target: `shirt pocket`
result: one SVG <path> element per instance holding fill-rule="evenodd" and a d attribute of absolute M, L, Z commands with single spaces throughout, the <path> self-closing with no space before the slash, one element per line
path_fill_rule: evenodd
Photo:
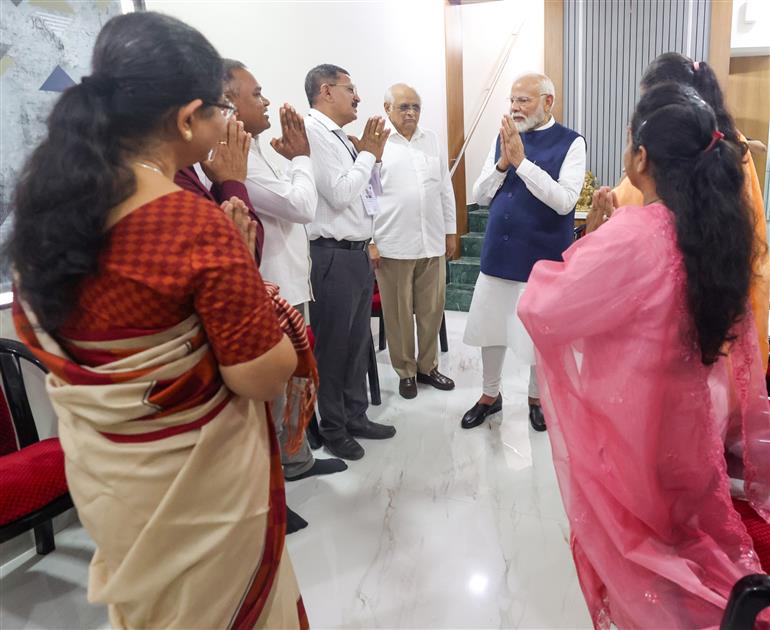
<path fill-rule="evenodd" d="M 434 182 L 439 182 L 441 178 L 440 158 L 430 156 L 426 156 L 426 180 Z"/>

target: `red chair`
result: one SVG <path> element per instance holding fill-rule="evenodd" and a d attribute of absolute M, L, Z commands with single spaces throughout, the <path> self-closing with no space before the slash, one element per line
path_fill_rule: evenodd
<path fill-rule="evenodd" d="M 766 523 L 755 511 L 747 501 L 733 499 L 733 504 L 735 509 L 739 513 L 748 533 L 752 540 L 754 548 L 759 558 L 761 566 L 765 572 L 770 574 L 770 524 Z"/>
<path fill-rule="evenodd" d="M 377 317 L 379 320 L 379 331 L 378 338 L 379 350 L 384 350 L 386 347 L 386 340 L 381 298 L 377 282 L 375 280 L 372 301 L 372 317 Z"/>
<path fill-rule="evenodd" d="M 67 486 L 64 467 L 64 455 L 57 437 L 40 440 L 28 400 L 21 367 L 24 360 L 47 373 L 45 368 L 22 343 L 0 338 L 0 371 L 2 375 L 3 389 L 0 396 L 0 544 L 29 530 L 34 530 L 37 552 L 45 555 L 55 549 L 52 518 L 73 507 Z"/>

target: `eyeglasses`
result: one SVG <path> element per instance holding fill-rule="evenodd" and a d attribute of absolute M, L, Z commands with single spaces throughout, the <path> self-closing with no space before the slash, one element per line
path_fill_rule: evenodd
<path fill-rule="evenodd" d="M 410 111 L 414 111 L 418 115 L 421 111 L 421 106 L 418 104 L 403 104 L 396 107 L 400 113 L 406 113 Z"/>
<path fill-rule="evenodd" d="M 226 101 L 225 102 L 221 102 L 205 103 L 206 105 L 216 107 L 219 109 L 226 121 L 233 116 L 238 108 Z"/>
<path fill-rule="evenodd" d="M 531 103 L 535 100 L 533 97 L 526 96 L 522 97 L 511 97 L 508 99 L 511 105 L 516 104 L 523 106 L 525 106 Z M 545 93 L 541 93 L 538 97 L 547 96 L 550 94 Z"/>
<path fill-rule="evenodd" d="M 330 87 L 335 87 L 337 86 L 342 87 L 349 91 L 353 95 L 358 97 L 358 94 L 356 86 L 352 84 L 345 84 L 329 83 L 325 85 L 327 85 Z"/>

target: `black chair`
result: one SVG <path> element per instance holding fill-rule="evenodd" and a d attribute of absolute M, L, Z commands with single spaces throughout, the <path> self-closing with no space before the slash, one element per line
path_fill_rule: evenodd
<path fill-rule="evenodd" d="M 724 615 L 719 630 L 754 630 L 757 615 L 770 606 L 770 576 L 757 574 L 746 576 L 738 581 L 732 589 Z"/>
<path fill-rule="evenodd" d="M 386 349 L 387 345 L 384 318 L 381 309 L 378 313 L 373 311 L 373 316 L 378 317 L 379 321 L 378 346 L 380 351 Z M 442 314 L 442 319 L 439 332 L 440 349 L 442 353 L 448 352 L 448 340 L 446 327 L 445 314 Z"/>
<path fill-rule="evenodd" d="M 373 336 L 370 335 L 369 362 L 367 375 L 368 377 L 371 404 L 377 406 L 381 404 L 381 395 L 376 357 L 376 352 L 374 344 Z"/>
<path fill-rule="evenodd" d="M 9 520 L 7 514 L 0 515 L 0 544 L 29 530 L 34 530 L 37 552 L 45 555 L 55 549 L 52 518 L 73 507 L 72 501 L 66 486 L 62 451 L 58 439 L 40 440 L 30 406 L 22 372 L 22 361 L 26 361 L 47 374 L 47 369 L 21 342 L 0 338 L 0 368 L 8 409 L 19 449 L 0 455 L 0 462 L 5 471 L 5 475 L 0 475 L 0 489 L 6 497 L 27 495 L 27 484 L 35 484 L 35 495 L 38 499 L 32 510 Z M 25 470 L 23 484 L 10 473 L 17 470 Z"/>

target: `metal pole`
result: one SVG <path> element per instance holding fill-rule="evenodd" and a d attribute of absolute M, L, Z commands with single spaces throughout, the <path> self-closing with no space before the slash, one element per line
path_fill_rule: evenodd
<path fill-rule="evenodd" d="M 484 99 L 477 113 L 461 148 L 457 156 L 451 161 L 450 178 L 453 176 L 472 138 L 491 97 L 494 90 L 504 69 L 516 40 L 518 36 L 518 30 L 510 35 L 510 37 L 498 60 L 498 64 L 493 74 L 492 82 L 488 88 Z"/>

